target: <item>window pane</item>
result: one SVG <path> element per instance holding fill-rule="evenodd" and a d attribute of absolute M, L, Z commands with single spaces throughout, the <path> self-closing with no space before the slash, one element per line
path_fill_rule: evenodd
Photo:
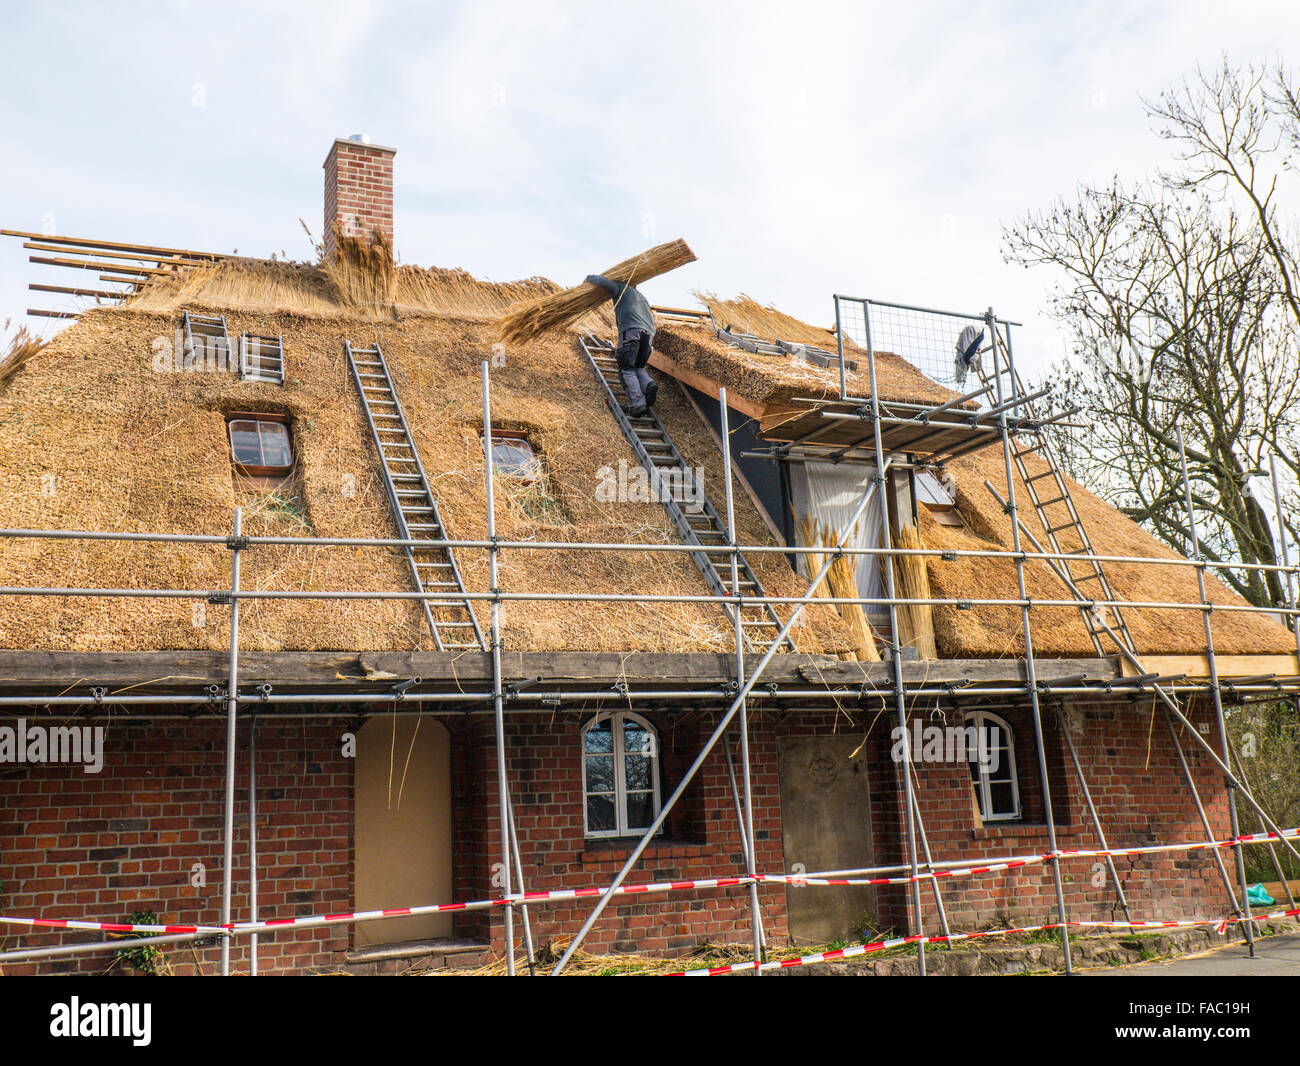
<path fill-rule="evenodd" d="M 993 809 L 990 813 L 996 815 L 1015 814 L 1015 807 L 1013 790 L 1010 782 L 991 782 L 989 786 L 990 801 Z"/>
<path fill-rule="evenodd" d="M 641 724 L 631 720 L 624 720 L 624 752 L 649 752 L 651 748 L 651 741 L 650 734 Z"/>
<path fill-rule="evenodd" d="M 611 792 L 615 790 L 613 757 L 609 755 L 588 755 L 586 759 L 586 792 Z"/>
<path fill-rule="evenodd" d="M 587 801 L 587 812 L 588 830 L 594 831 L 612 830 L 616 828 L 614 804 L 612 798 L 604 796 L 588 796 Z"/>
<path fill-rule="evenodd" d="M 612 733 L 610 721 L 606 719 L 591 726 L 585 734 L 584 749 L 587 753 L 607 753 L 612 752 Z"/>
<path fill-rule="evenodd" d="M 650 758 L 645 755 L 634 755 L 625 756 L 625 775 L 626 787 L 630 790 L 645 790 L 650 788 L 652 783 Z"/>
<path fill-rule="evenodd" d="M 643 829 L 649 826 L 653 820 L 652 794 L 647 792 L 629 793 L 627 800 L 627 821 L 629 829 Z"/>
<path fill-rule="evenodd" d="M 492 448 L 493 469 L 495 473 L 505 476 L 536 478 L 539 474 L 538 464 L 532 446 L 524 439 L 493 436 Z"/>
<path fill-rule="evenodd" d="M 232 454 L 235 462 L 245 465 L 254 466 L 263 465 L 257 423 L 244 420 L 229 423 Z"/>
<path fill-rule="evenodd" d="M 293 465 L 288 432 L 284 425 L 272 422 L 259 422 L 259 427 L 263 460 L 261 465 L 277 467 L 287 467 Z"/>

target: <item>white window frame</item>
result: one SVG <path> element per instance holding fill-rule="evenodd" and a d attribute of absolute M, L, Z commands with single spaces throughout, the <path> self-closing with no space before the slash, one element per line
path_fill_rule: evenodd
<path fill-rule="evenodd" d="M 643 834 L 646 827 L 629 827 L 627 816 L 627 797 L 625 755 L 623 744 L 624 723 L 630 721 L 644 729 L 650 738 L 649 756 L 651 773 L 652 821 L 660 813 L 659 733 L 656 727 L 642 716 L 629 711 L 599 713 L 585 724 L 581 732 L 580 743 L 582 786 L 582 801 L 584 836 L 593 839 L 626 837 Z M 614 762 L 614 788 L 615 826 L 611 829 L 592 829 L 588 822 L 588 798 L 593 795 L 606 796 L 605 792 L 592 793 L 588 791 L 586 768 L 589 755 L 586 749 L 586 736 L 593 727 L 606 721 L 610 723 L 612 739 L 611 752 Z"/>
<path fill-rule="evenodd" d="M 975 727 L 978 749 L 977 777 L 972 776 L 972 783 L 977 795 L 977 804 L 982 822 L 996 822 L 1015 821 L 1022 818 L 1022 807 L 1016 760 L 1015 731 L 1005 719 L 989 711 L 970 711 L 964 717 L 964 725 Z M 1014 808 L 1013 812 L 992 813 L 990 778 L 983 766 L 987 761 L 985 753 L 986 724 L 991 723 L 1001 729 L 1006 737 L 1006 759 L 1009 766 L 1008 778 L 1011 785 Z M 996 783 L 1002 783 L 1002 779 L 998 778 Z"/>

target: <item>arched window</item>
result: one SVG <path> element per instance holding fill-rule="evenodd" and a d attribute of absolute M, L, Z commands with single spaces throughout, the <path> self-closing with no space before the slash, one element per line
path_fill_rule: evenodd
<path fill-rule="evenodd" d="M 659 811 L 659 746 L 657 732 L 649 722 L 632 712 L 597 715 L 582 730 L 584 789 L 584 830 L 587 837 L 619 837 L 640 833 L 650 826 Z"/>
<path fill-rule="evenodd" d="M 981 818 L 985 822 L 1014 820 L 1022 817 L 1017 775 L 1014 731 L 1003 718 L 985 711 L 969 712 L 965 717 L 967 732 L 967 750 L 973 786 Z"/>

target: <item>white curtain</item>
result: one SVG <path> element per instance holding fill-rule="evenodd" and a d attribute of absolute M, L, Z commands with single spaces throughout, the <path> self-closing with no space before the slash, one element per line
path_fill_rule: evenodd
<path fill-rule="evenodd" d="M 832 528 L 846 546 L 858 548 L 880 547 L 882 543 L 882 498 L 879 492 L 875 493 L 857 524 L 856 531 L 846 528 L 877 471 L 875 464 L 852 462 L 835 463 L 807 461 L 790 465 L 790 476 L 792 504 L 797 522 L 806 514 L 812 514 L 823 528 Z M 883 598 L 885 593 L 878 556 L 860 556 L 857 571 L 858 590 L 864 598 Z M 866 609 L 870 615 L 886 610 L 882 605 L 868 605 Z M 810 581 L 813 575 L 806 573 L 805 561 L 800 557 L 801 570 Z"/>

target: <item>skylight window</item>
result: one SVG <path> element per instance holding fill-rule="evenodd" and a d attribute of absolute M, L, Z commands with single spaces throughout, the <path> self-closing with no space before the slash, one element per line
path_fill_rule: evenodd
<path fill-rule="evenodd" d="M 292 473 L 294 461 L 289 429 L 282 417 L 263 414 L 238 414 L 228 419 L 228 429 L 232 458 L 236 469 L 239 473 L 252 477 L 282 478 Z"/>
<path fill-rule="evenodd" d="M 499 476 L 516 478 L 530 482 L 537 482 L 542 478 L 544 471 L 540 460 L 524 432 L 496 431 L 492 437 L 492 451 L 493 473 Z"/>
<path fill-rule="evenodd" d="M 531 522 L 554 526 L 567 525 L 571 520 L 559 500 L 552 494 L 545 463 L 523 431 L 494 431 L 492 435 L 491 452 L 493 474 L 499 479 L 499 489 L 510 507 Z"/>

